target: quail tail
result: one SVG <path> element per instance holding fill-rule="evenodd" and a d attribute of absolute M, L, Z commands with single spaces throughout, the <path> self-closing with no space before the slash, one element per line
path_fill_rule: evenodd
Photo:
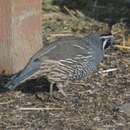
<path fill-rule="evenodd" d="M 13 76 L 12 77 L 8 83 L 4 86 L 4 88 L 8 88 L 8 89 L 12 90 L 16 89 L 19 85 L 27 80 L 32 78 L 32 77 L 35 73 L 36 71 L 37 73 L 38 68 L 33 66 L 34 67 L 30 66 L 26 66 L 28 67 L 24 67 L 26 68 L 24 69 L 15 75 Z"/>
<path fill-rule="evenodd" d="M 5 88 L 9 88 L 7 89 L 14 90 L 18 85 L 19 87 L 20 83 L 19 73 L 17 74 L 15 74 L 10 80 L 4 87 Z"/>

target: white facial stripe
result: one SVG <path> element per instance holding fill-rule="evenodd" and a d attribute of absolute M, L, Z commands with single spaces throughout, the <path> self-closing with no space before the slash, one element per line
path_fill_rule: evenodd
<path fill-rule="evenodd" d="M 106 39 L 103 43 L 103 51 L 107 43 L 108 39 Z"/>
<path fill-rule="evenodd" d="M 112 38 L 110 39 L 114 38 L 113 35 L 109 35 L 107 36 L 102 36 L 99 38 L 104 39 L 102 38 L 107 39 L 108 39 Z"/>

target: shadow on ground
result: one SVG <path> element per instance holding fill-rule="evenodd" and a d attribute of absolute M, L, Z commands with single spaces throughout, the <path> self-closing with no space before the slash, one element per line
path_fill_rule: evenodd
<path fill-rule="evenodd" d="M 31 93 L 33 94 L 39 92 L 49 92 L 50 83 L 46 78 L 42 77 L 41 77 L 37 79 L 32 79 L 25 82 L 18 86 L 18 88 L 16 88 L 16 91 L 20 91 L 24 93 Z M 4 88 L 3 86 L 9 81 L 10 77 L 11 76 L 0 76 L 0 83 L 1 81 L 0 88 L 0 93 L 3 93 L 9 91 L 9 90 Z M 57 90 L 56 85 L 54 85 L 53 89 L 56 90 Z"/>

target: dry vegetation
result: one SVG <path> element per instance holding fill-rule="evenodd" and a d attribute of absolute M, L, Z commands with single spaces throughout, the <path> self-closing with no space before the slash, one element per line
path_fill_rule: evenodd
<path fill-rule="evenodd" d="M 0 80 L 1 91 L 0 96 L 0 130 L 129 130 L 130 128 L 130 48 L 130 37 L 125 35 L 125 28 L 123 23 L 118 23 L 112 26 L 112 31 L 115 36 L 117 45 L 108 50 L 104 58 L 104 62 L 100 66 L 97 73 L 95 73 L 88 79 L 75 84 L 71 84 L 67 89 L 67 93 L 74 97 L 75 97 L 75 103 L 68 102 L 63 100 L 61 95 L 56 91 L 54 92 L 55 96 L 59 98 L 52 101 L 47 97 L 49 97 L 48 90 L 49 84 L 42 79 L 38 79 L 35 81 L 31 81 L 21 86 L 23 87 L 22 91 L 19 90 L 10 92 L 2 89 L 2 87 L 8 79 L 8 77 L 1 77 Z M 84 16 L 84 14 L 79 11 L 72 11 L 66 7 L 65 9 L 69 15 L 64 14 L 60 11 L 59 7 L 48 4 L 46 9 L 44 10 L 43 23 L 43 38 L 45 43 L 45 40 L 47 44 L 58 37 L 70 35 L 82 36 L 92 32 L 97 32 L 102 33 L 110 31 L 107 23 L 102 23 L 88 17 Z"/>

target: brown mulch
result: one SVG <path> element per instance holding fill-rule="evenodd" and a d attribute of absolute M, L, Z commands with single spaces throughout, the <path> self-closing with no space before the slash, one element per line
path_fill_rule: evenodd
<path fill-rule="evenodd" d="M 87 79 L 75 84 L 70 84 L 66 91 L 69 95 L 75 99 L 73 102 L 69 102 L 63 99 L 63 96 L 56 91 L 54 91 L 54 95 L 59 99 L 49 99 L 49 92 L 48 94 L 49 87 L 49 83 L 43 79 L 38 79 L 34 81 L 29 81 L 21 86 L 19 90 L 13 91 L 9 91 L 2 88 L 9 78 L 0 76 L 0 130 L 130 130 L 130 115 L 129 111 L 122 111 L 120 108 L 125 104 L 130 103 L 130 50 L 124 49 L 120 49 L 113 46 L 106 52 L 103 63 L 100 66 L 97 72 L 92 74 L 92 76 Z M 59 15 L 56 15 L 54 20 L 51 15 L 46 15 L 47 18 L 44 19 L 43 30 L 44 30 L 43 34 L 44 40 L 50 41 L 52 37 L 56 34 L 60 36 L 65 34 L 71 33 L 75 35 L 83 34 L 99 30 L 99 32 L 106 32 L 107 28 L 107 24 L 100 23 L 93 20 L 88 19 L 88 21 L 78 20 L 73 20 L 69 15 L 67 20 L 65 16 L 59 18 Z M 98 73 L 104 70 L 108 70 L 113 68 L 117 70 L 104 73 Z"/>

